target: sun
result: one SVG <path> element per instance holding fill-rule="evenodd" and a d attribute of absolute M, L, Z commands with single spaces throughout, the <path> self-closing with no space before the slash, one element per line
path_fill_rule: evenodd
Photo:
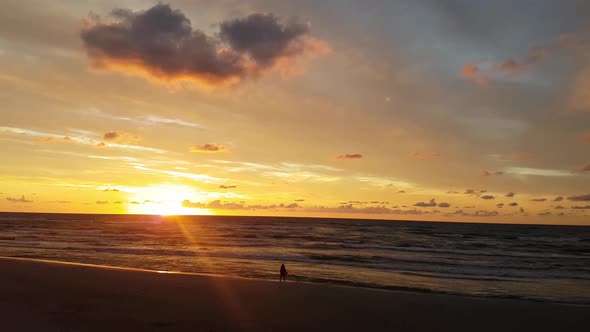
<path fill-rule="evenodd" d="M 211 215 L 214 213 L 211 210 L 202 208 L 193 208 L 182 206 L 183 200 L 198 198 L 202 196 L 192 188 L 184 185 L 166 184 L 156 185 L 138 188 L 129 193 L 129 204 L 127 204 L 127 213 L 132 214 L 140 214 L 161 215 L 165 216 L 174 215 Z"/>

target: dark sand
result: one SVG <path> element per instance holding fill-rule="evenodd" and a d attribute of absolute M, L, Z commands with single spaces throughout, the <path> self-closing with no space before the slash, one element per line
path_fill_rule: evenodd
<path fill-rule="evenodd" d="M 577 306 L 514 300 L 473 298 L 461 296 L 398 292 L 290 282 L 281 285 L 277 282 L 163 273 L 7 259 L 0 259 L 0 331 L 302 331 L 495 331 L 590 331 L 590 306 Z"/>

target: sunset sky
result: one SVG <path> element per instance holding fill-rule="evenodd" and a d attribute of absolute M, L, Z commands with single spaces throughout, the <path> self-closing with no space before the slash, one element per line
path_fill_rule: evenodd
<path fill-rule="evenodd" d="M 179 0 L 159 3 L 145 0 L 39 1 L 3 0 L 0 15 L 0 211 L 116 213 L 269 215 L 590 225 L 590 1 L 578 1 L 343 1 Z"/>

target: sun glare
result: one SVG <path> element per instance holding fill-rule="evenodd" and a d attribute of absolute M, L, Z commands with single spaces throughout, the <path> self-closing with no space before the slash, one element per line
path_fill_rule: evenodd
<path fill-rule="evenodd" d="M 210 215 L 214 214 L 210 209 L 183 207 L 182 203 L 185 200 L 199 198 L 199 193 L 195 192 L 193 188 L 187 186 L 166 184 L 139 188 L 129 194 L 129 202 L 127 212 L 131 214 L 143 214 L 162 215 L 166 216 L 171 215 Z"/>

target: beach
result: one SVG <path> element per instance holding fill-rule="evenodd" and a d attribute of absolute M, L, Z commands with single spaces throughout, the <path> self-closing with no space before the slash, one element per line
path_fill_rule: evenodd
<path fill-rule="evenodd" d="M 23 259 L 1 258 L 0 263 L 0 317 L 4 331 L 418 331 L 427 330 L 480 331 L 587 331 L 590 326 L 590 306 L 571 305 L 510 299 L 479 298 L 466 296 L 391 291 L 296 282 L 279 283 L 274 281 L 186 274 L 160 273 L 152 271 L 66 264 Z"/>

